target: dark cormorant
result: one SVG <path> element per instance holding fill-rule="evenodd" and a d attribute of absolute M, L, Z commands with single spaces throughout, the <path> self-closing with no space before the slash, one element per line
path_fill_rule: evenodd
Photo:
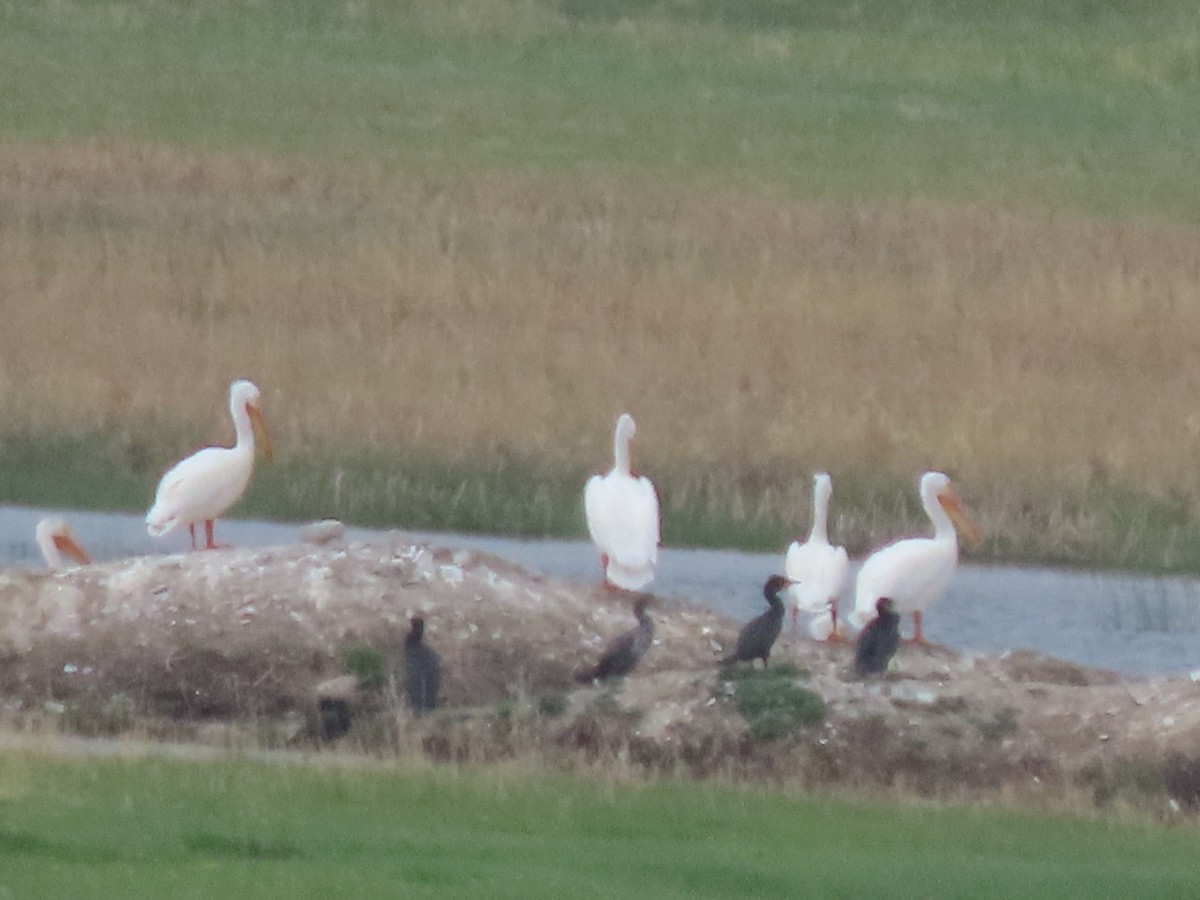
<path fill-rule="evenodd" d="M 582 683 L 588 683 L 595 680 L 627 675 L 633 670 L 652 644 L 655 630 L 654 622 L 645 611 L 654 598 L 649 594 L 640 594 L 634 603 L 633 610 L 639 624 L 633 629 L 618 636 L 611 641 L 595 667 L 576 673 L 576 680 Z"/>
<path fill-rule="evenodd" d="M 345 735 L 350 729 L 352 722 L 352 717 L 349 704 L 345 698 L 323 697 L 318 700 L 318 729 L 320 736 L 323 740 L 335 740 Z"/>
<path fill-rule="evenodd" d="M 410 619 L 411 630 L 405 639 L 404 662 L 405 690 L 410 708 L 419 715 L 437 708 L 441 669 L 440 656 L 424 642 L 424 619 L 418 615 Z"/>
<path fill-rule="evenodd" d="M 877 616 L 864 627 L 857 640 L 854 669 L 857 675 L 861 676 L 884 673 L 897 649 L 900 641 L 899 626 L 901 615 L 895 611 L 892 599 L 883 596 L 876 603 Z"/>
<path fill-rule="evenodd" d="M 770 607 L 767 611 L 744 625 L 739 633 L 734 653 L 721 661 L 721 665 L 725 666 L 761 658 L 766 666 L 771 649 L 781 630 L 785 612 L 785 605 L 780 595 L 787 587 L 795 582 L 782 575 L 771 575 L 764 584 L 763 593 Z"/>

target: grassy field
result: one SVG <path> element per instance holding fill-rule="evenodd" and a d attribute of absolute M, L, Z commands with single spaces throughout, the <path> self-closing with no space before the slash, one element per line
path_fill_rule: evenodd
<path fill-rule="evenodd" d="M 660 485 L 666 542 L 775 548 L 807 526 L 810 471 L 834 472 L 833 534 L 857 553 L 919 523 L 911 486 L 924 467 L 950 470 L 988 535 L 984 557 L 1200 572 L 1200 475 L 1190 460 L 1200 426 L 1200 168 L 1200 11 L 1190 4 L 1157 0 L 1126 12 L 1093 2 L 889 3 L 680 2 L 479 0 L 453 2 L 62 2 L 0 3 L 0 456 L 0 500 L 134 509 L 147 507 L 161 469 L 199 443 L 227 438 L 224 392 L 234 376 L 258 380 L 281 459 L 262 471 L 241 512 L 276 517 L 337 515 L 354 522 L 536 534 L 582 534 L 580 483 L 608 461 L 611 425 L 622 408 L 639 418 L 635 463 Z"/>
<path fill-rule="evenodd" d="M 591 783 L 573 777 L 497 770 L 485 773 L 425 768 L 358 770 L 237 763 L 189 763 L 154 760 L 67 761 L 11 752 L 0 755 L 0 891 L 9 896 L 237 897 L 520 897 L 924 897 L 1185 898 L 1200 890 L 1193 830 L 1029 815 L 994 809 L 944 809 L 795 797 L 776 791 L 721 788 L 700 792 L 685 783 Z"/>

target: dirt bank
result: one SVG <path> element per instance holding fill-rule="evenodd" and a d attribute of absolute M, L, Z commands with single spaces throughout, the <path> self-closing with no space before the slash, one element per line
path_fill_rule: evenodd
<path fill-rule="evenodd" d="M 719 676 L 714 662 L 729 646 L 739 624 L 683 601 L 661 600 L 652 606 L 658 637 L 639 671 L 616 686 L 579 686 L 571 676 L 596 657 L 609 637 L 633 625 L 628 597 L 527 572 L 492 555 L 420 545 L 399 533 L 377 543 L 305 544 L 135 559 L 55 573 L 13 569 L 0 573 L 0 709 L 10 728 L 27 729 L 53 720 L 60 729 L 82 733 L 139 732 L 197 739 L 252 733 L 261 744 L 308 746 L 322 741 L 316 696 L 340 675 L 382 673 L 382 686 L 351 692 L 352 726 L 340 743 L 364 749 L 408 748 L 441 758 L 488 759 L 530 753 L 558 761 L 612 759 L 641 768 L 830 784 L 896 786 L 926 794 L 1084 790 L 1102 804 L 1124 797 L 1185 811 L 1200 806 L 1200 686 L 1187 679 L 1130 679 L 1018 650 L 998 655 L 964 655 L 946 648 L 903 647 L 888 678 L 862 683 L 847 676 L 851 648 L 784 636 L 771 660 L 803 669 L 799 682 L 825 699 L 826 721 L 773 739 L 755 737 L 733 700 L 737 685 Z M 426 618 L 428 639 L 444 659 L 443 710 L 414 721 L 395 700 L 392 674 L 411 615 Z"/>

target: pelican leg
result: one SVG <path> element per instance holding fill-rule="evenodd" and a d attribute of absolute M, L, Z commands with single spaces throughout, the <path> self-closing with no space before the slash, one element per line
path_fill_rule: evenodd
<path fill-rule="evenodd" d="M 192 522 L 189 526 L 189 531 L 191 539 L 191 548 L 196 551 L 197 548 L 196 541 L 195 526 Z"/>
<path fill-rule="evenodd" d="M 830 603 L 830 612 L 832 623 L 832 629 L 829 635 L 827 636 L 826 641 L 830 643 L 842 643 L 843 637 L 839 630 L 838 623 L 838 617 L 836 605 Z"/>
<path fill-rule="evenodd" d="M 223 544 L 219 544 L 215 542 L 214 533 L 215 520 L 206 520 L 205 525 L 206 545 L 205 549 L 226 549 L 231 545 Z"/>
<path fill-rule="evenodd" d="M 919 610 L 913 611 L 914 633 L 911 642 L 915 644 L 926 645 L 928 642 L 923 633 L 923 613 Z"/>

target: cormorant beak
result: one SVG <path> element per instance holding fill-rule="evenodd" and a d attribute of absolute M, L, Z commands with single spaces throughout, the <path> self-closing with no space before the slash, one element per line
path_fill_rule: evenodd
<path fill-rule="evenodd" d="M 950 487 L 938 495 L 938 501 L 949 516 L 956 527 L 974 546 L 982 542 L 982 532 L 966 511 L 958 495 Z"/>
<path fill-rule="evenodd" d="M 260 409 L 256 405 L 247 404 L 246 409 L 256 436 L 256 440 L 261 444 L 264 456 L 269 460 L 273 459 L 273 446 Z"/>

